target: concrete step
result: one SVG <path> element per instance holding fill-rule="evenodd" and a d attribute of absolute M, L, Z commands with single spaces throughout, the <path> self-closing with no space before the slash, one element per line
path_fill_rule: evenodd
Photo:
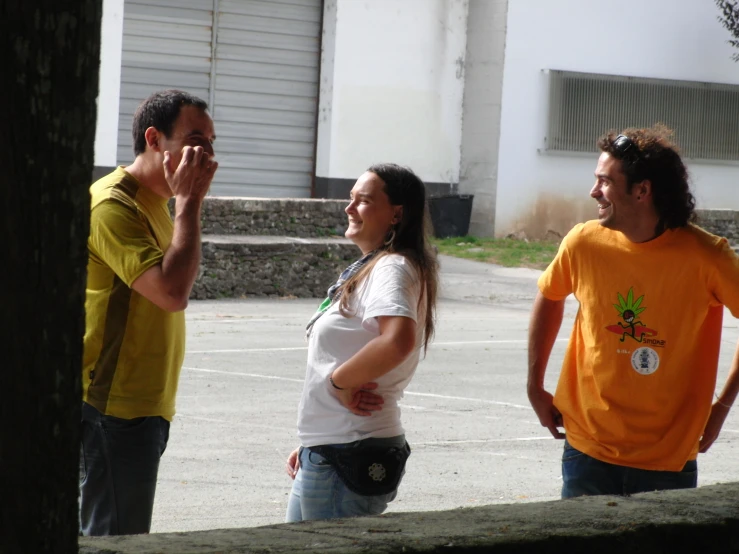
<path fill-rule="evenodd" d="M 350 241 L 342 237 L 312 238 L 285 236 L 211 235 L 202 236 L 202 255 L 200 271 L 191 295 L 192 299 L 276 297 L 325 298 L 327 288 L 335 281 L 344 269 L 361 255 L 360 250 Z"/>

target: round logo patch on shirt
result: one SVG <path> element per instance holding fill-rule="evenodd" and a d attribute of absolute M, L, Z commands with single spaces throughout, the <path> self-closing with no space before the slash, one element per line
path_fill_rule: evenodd
<path fill-rule="evenodd" d="M 660 361 L 659 355 L 654 349 L 647 347 L 642 347 L 635 350 L 632 355 L 631 360 L 632 366 L 635 371 L 643 375 L 650 375 L 657 371 Z"/>

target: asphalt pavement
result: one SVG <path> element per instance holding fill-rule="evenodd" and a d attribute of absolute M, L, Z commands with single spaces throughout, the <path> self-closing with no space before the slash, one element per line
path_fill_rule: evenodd
<path fill-rule="evenodd" d="M 551 438 L 529 406 L 526 396 L 526 337 L 530 307 L 536 292 L 537 270 L 505 268 L 442 256 L 442 283 L 436 336 L 402 402 L 403 421 L 412 452 L 398 496 L 387 511 L 422 511 L 557 499 L 561 487 L 560 464 L 562 443 Z M 160 468 L 152 531 L 161 532 L 256 526 L 283 522 L 291 482 L 283 468 L 289 452 L 297 445 L 296 420 L 305 367 L 304 327 L 320 300 L 272 299 L 193 301 L 187 311 L 188 344 L 178 397 L 178 413 L 171 427 L 170 440 Z M 730 413 L 723 432 L 709 453 L 699 456 L 699 485 L 739 480 L 739 415 Z M 568 299 L 565 319 L 549 365 L 546 384 L 553 391 L 578 303 Z M 739 333 L 737 321 L 726 312 L 718 387 L 723 384 Z"/>

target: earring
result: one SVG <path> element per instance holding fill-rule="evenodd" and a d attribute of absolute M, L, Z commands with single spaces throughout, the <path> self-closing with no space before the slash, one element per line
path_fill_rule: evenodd
<path fill-rule="evenodd" d="M 384 242 L 384 246 L 388 247 L 391 246 L 395 238 L 396 234 L 395 229 L 391 228 L 390 232 L 389 232 L 385 241 Z"/>

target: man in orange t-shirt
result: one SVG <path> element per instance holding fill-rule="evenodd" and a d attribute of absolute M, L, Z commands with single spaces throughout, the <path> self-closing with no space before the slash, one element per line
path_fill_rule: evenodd
<path fill-rule="evenodd" d="M 533 307 L 529 332 L 528 397 L 541 423 L 557 439 L 565 438 L 558 428 L 565 427 L 566 437 L 562 463 L 563 481 L 562 498 L 601 494 L 630 494 L 647 491 L 697 487 L 697 452 L 706 452 L 717 437 L 739 390 L 739 350 L 722 391 L 713 404 L 724 305 L 739 317 L 739 259 L 725 240 L 693 225 L 695 200 L 689 189 L 687 171 L 664 126 L 607 133 L 597 142 L 602 152 L 595 171 L 596 182 L 590 193 L 598 204 L 598 220 L 576 225 L 564 239 L 555 259 L 538 280 L 540 290 Z M 544 377 L 549 356 L 562 322 L 565 298 L 573 293 L 580 304 L 554 398 L 544 387 Z"/>

